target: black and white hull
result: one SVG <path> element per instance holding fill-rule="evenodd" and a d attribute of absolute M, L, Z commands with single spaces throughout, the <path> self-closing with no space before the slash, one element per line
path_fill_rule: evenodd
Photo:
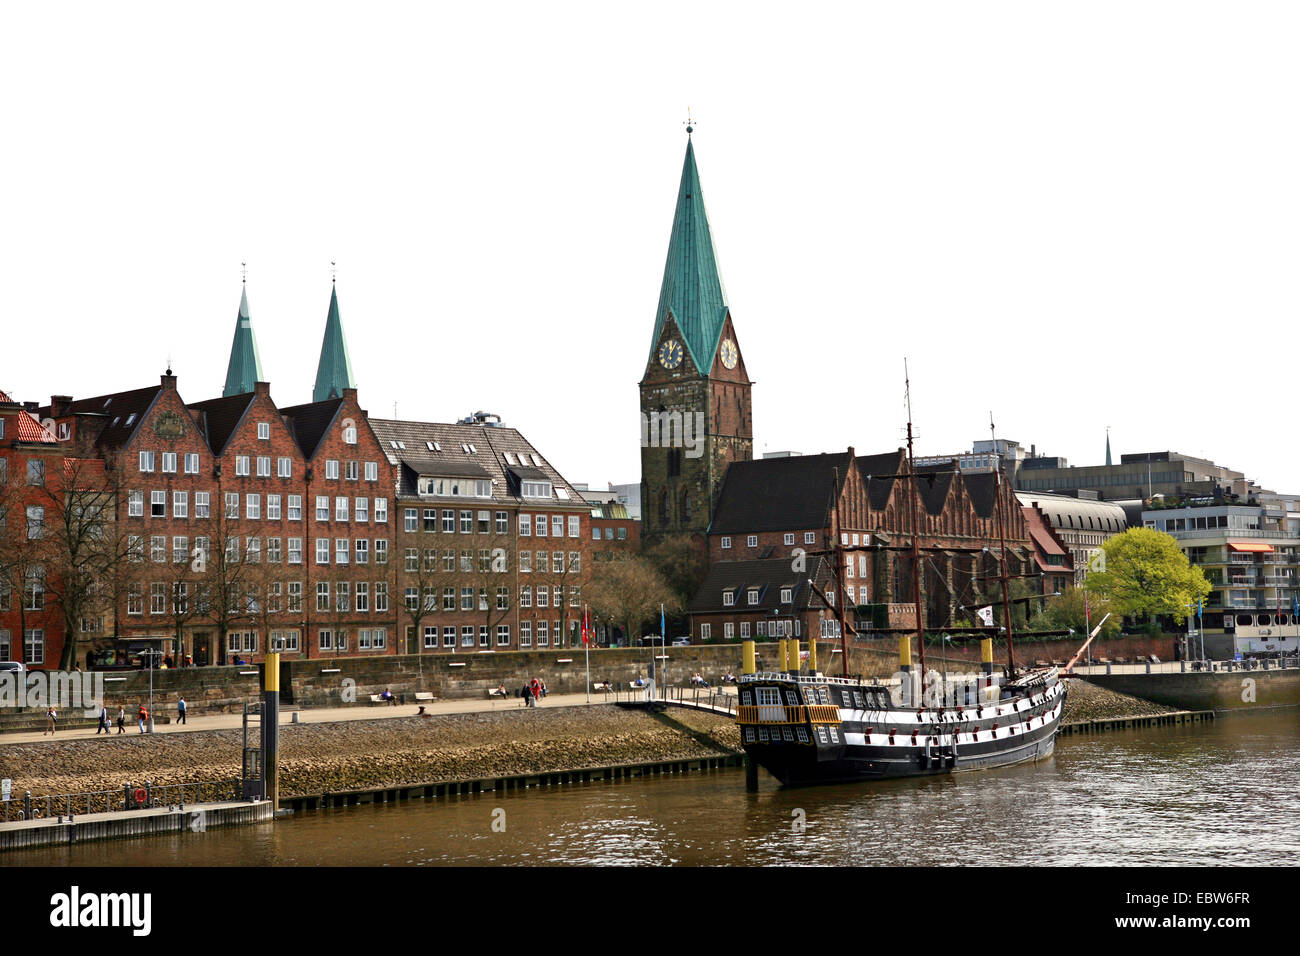
<path fill-rule="evenodd" d="M 744 748 L 753 761 L 790 786 L 952 773 L 1001 767 L 1042 759 L 1052 754 L 1065 699 L 1065 686 L 1054 669 L 1031 673 L 1012 683 L 980 689 L 987 699 L 960 706 L 903 709 L 895 704 L 887 687 L 847 679 L 766 674 L 747 675 L 740 681 L 738 717 Z"/>

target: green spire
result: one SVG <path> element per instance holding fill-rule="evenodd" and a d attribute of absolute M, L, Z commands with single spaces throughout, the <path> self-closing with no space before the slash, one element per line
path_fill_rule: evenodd
<path fill-rule="evenodd" d="M 1107 430 L 1106 441 L 1106 459 L 1105 463 L 1108 467 L 1112 465 L 1112 457 L 1108 431 Z"/>
<path fill-rule="evenodd" d="M 707 216 L 692 144 L 689 137 L 656 318 L 652 350 L 658 342 L 665 322 L 670 312 L 678 325 L 696 367 L 706 374 L 711 367 L 727 314 L 728 308 Z"/>
<path fill-rule="evenodd" d="M 327 321 L 313 394 L 313 402 L 342 397 L 343 389 L 355 387 L 338 307 L 336 289 L 332 287 Z"/>
<path fill-rule="evenodd" d="M 255 383 L 262 380 L 262 376 L 255 338 L 251 323 L 245 285 L 242 292 L 236 328 L 232 345 L 226 380 L 222 393 L 222 397 L 249 393 L 255 391 Z"/>

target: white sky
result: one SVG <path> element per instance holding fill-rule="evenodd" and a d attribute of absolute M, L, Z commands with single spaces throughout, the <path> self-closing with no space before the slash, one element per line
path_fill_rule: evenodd
<path fill-rule="evenodd" d="M 24 400 L 99 394 L 154 383 L 170 356 L 187 402 L 216 397 L 224 380 L 244 261 L 263 370 L 280 405 L 309 401 L 328 301 L 331 260 L 338 260 L 340 306 L 363 405 L 378 416 L 446 421 L 483 408 L 519 428 L 573 482 L 639 481 L 637 384 L 647 356 L 691 109 L 701 178 L 741 349 L 754 385 L 755 450 L 884 451 L 901 442 L 903 356 L 910 358 L 919 455 L 966 450 L 995 413 L 999 434 L 1082 465 L 1101 462 L 1108 424 L 1115 454 L 1171 448 L 1212 458 L 1280 491 L 1300 492 L 1294 421 L 1300 203 L 1300 9 L 1293 4 L 1127 3 L 722 4 L 237 4 L 6 4 L 0 17 L 3 321 L 0 386 Z"/>

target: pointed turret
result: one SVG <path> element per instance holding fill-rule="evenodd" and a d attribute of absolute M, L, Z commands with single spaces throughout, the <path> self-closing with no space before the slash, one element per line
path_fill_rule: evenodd
<path fill-rule="evenodd" d="M 344 389 L 355 387 L 338 307 L 336 289 L 332 286 L 330 303 L 313 395 L 313 402 L 342 397 Z"/>
<path fill-rule="evenodd" d="M 669 312 L 676 321 L 696 367 L 706 372 L 711 367 L 727 315 L 728 307 L 707 216 L 692 144 L 689 137 L 660 296 L 651 348 L 656 347 Z"/>
<path fill-rule="evenodd" d="M 1105 462 L 1106 466 L 1112 466 L 1112 457 L 1108 431 L 1107 430 L 1106 441 L 1106 458 Z"/>
<path fill-rule="evenodd" d="M 222 393 L 223 397 L 254 392 L 256 382 L 263 381 L 254 333 L 251 324 L 245 285 L 243 288 L 225 384 Z"/>

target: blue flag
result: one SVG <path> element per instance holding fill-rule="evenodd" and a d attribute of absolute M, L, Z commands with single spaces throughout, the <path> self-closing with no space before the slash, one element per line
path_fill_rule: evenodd
<path fill-rule="evenodd" d="M 665 618 L 664 611 L 661 607 L 661 637 L 666 640 L 666 623 Z"/>

